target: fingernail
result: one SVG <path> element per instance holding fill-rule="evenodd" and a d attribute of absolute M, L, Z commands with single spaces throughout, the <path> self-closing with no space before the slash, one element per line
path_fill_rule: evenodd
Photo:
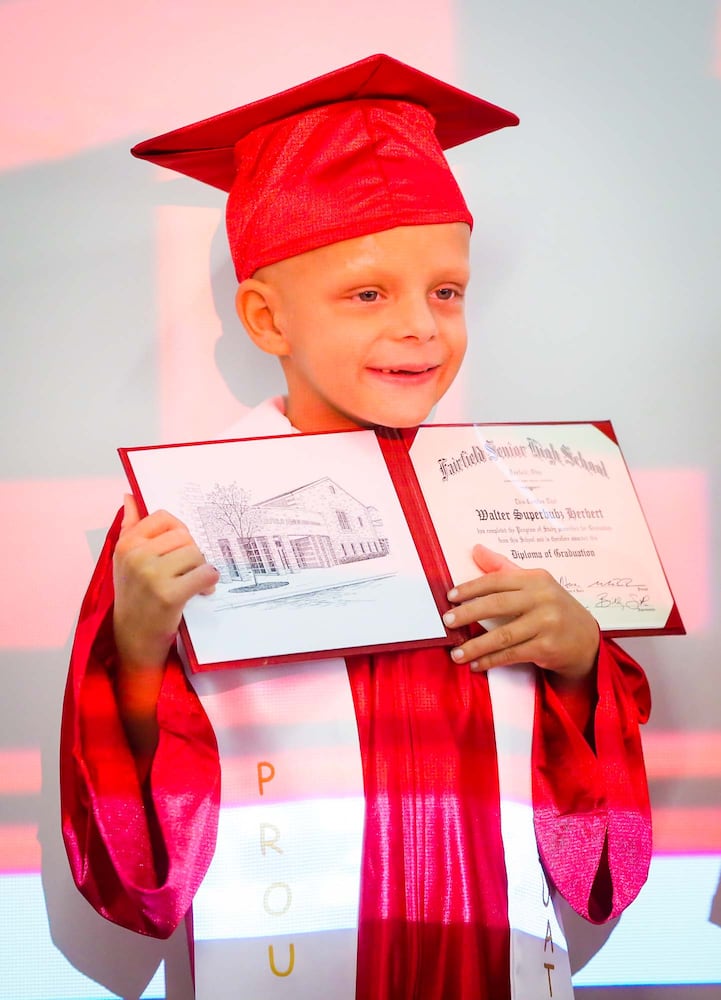
<path fill-rule="evenodd" d="M 468 665 L 471 671 L 478 672 L 481 668 L 478 660 L 470 661 Z"/>
<path fill-rule="evenodd" d="M 447 611 L 443 616 L 444 623 L 448 626 L 452 626 L 455 622 L 456 618 L 455 614 L 451 611 Z"/>
<path fill-rule="evenodd" d="M 462 660 L 464 654 L 462 648 L 455 648 L 451 650 L 451 657 L 456 661 Z"/>
<path fill-rule="evenodd" d="M 458 597 L 458 588 L 452 588 L 447 594 L 448 600 L 453 601 Z"/>

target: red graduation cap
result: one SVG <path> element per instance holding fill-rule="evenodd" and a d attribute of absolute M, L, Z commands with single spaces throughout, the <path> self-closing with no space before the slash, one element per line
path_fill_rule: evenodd
<path fill-rule="evenodd" d="M 263 266 L 327 244 L 399 226 L 473 220 L 441 151 L 519 121 L 517 116 L 384 55 L 375 55 L 264 99 L 136 144 L 131 153 L 229 192 L 226 217 L 231 252 L 239 281 Z"/>

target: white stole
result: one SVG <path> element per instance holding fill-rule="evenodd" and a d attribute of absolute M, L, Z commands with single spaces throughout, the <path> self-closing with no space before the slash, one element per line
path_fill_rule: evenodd
<path fill-rule="evenodd" d="M 570 968 L 565 937 L 538 854 L 534 828 L 531 789 L 531 751 L 535 698 L 535 668 L 527 664 L 491 669 L 488 674 L 495 729 L 501 805 L 501 828 L 508 883 L 508 910 L 511 939 L 510 964 L 512 1000 L 573 1000 Z"/>
<path fill-rule="evenodd" d="M 355 995 L 358 912 L 364 817 L 363 780 L 354 707 L 344 659 L 332 659 L 307 663 L 206 673 L 192 679 L 218 736 L 222 774 L 222 794 L 217 848 L 211 866 L 193 903 L 196 962 L 196 995 L 199 1000 L 272 1000 L 276 997 L 310 1000 L 322 994 L 337 1000 L 353 1000 Z"/>

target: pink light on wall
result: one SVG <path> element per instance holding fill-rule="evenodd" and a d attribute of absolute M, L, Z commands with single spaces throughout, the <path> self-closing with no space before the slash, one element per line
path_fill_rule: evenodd
<path fill-rule="evenodd" d="M 674 807 L 655 808 L 653 812 L 654 850 L 655 854 L 677 854 L 692 855 L 709 854 L 718 855 L 721 851 L 721 808 L 715 807 Z"/>
<path fill-rule="evenodd" d="M 188 440 L 214 438 L 238 419 L 247 408 L 238 402 L 227 387 L 214 361 L 215 344 L 222 333 L 214 307 L 208 273 L 212 240 L 222 220 L 221 210 L 168 206 L 157 210 L 157 278 L 161 436 L 163 440 Z M 238 336 L 244 338 L 245 334 L 238 320 Z"/>
<path fill-rule="evenodd" d="M 650 783 L 664 781 L 710 782 L 716 785 L 721 777 L 721 733 L 712 731 L 660 731 L 646 730 L 643 734 L 644 756 Z M 716 804 L 699 804 L 691 806 L 655 806 L 653 812 L 654 850 L 660 854 L 686 854 L 721 853 L 721 808 Z"/>
<path fill-rule="evenodd" d="M 665 731 L 645 731 L 643 735 L 644 755 L 649 778 L 654 779 L 677 778 L 686 775 L 696 778 L 721 778 L 721 732 L 709 731 L 687 732 Z M 718 826 L 719 843 L 721 843 L 721 825 Z"/>
<path fill-rule="evenodd" d="M 353 5 L 331 11 L 321 0 L 305 0 L 301 11 L 295 5 L 259 4 L 244 0 L 207 0 L 202 5 L 161 0 L 150 3 L 128 0 L 122 4 L 89 4 L 81 0 L 11 0 L 0 5 L 0 37 L 6 42 L 0 62 L 0 170 L 62 158 L 145 133 L 150 135 L 269 94 L 318 73 L 382 49 L 452 79 L 454 35 L 453 14 L 429 0 L 367 0 L 361 14 Z"/>
<path fill-rule="evenodd" d="M 42 775 L 40 749 L 13 747 L 0 750 L 0 794 L 5 802 L 12 800 L 20 801 L 24 797 L 37 796 L 41 793 Z M 35 872 L 40 870 L 41 850 L 38 838 L 38 823 L 5 822 L 0 824 L 0 873 L 13 872 Z"/>
<path fill-rule="evenodd" d="M 0 647 L 11 649 L 46 649 L 63 647 L 72 631 L 82 597 L 92 572 L 94 557 L 87 542 L 86 532 L 108 526 L 128 487 L 120 476 L 111 478 L 45 481 L 41 480 L 0 482 L 0 519 L 5 566 L 12 566 L 12 581 L 6 580 L 0 605 Z M 42 615 L 37 614 L 40 603 Z"/>
<path fill-rule="evenodd" d="M 41 794 L 41 752 L 35 748 L 12 747 L 0 750 L 0 794 L 5 802 Z M 39 872 L 41 855 L 37 823 L 5 822 L 0 824 L 0 872 Z"/>
<path fill-rule="evenodd" d="M 41 870 L 41 848 L 38 838 L 38 823 L 32 824 L 0 824 L 0 875 L 8 873 L 35 873 Z"/>
<path fill-rule="evenodd" d="M 688 632 L 702 630 L 709 626 L 711 614 L 711 537 L 710 490 L 705 470 L 692 468 L 634 469 L 630 472 L 685 626 Z M 683 530 L 679 530 L 681 511 L 683 516 Z"/>
<path fill-rule="evenodd" d="M 0 795 L 38 794 L 41 787 L 41 756 L 39 750 L 14 747 L 0 749 Z"/>

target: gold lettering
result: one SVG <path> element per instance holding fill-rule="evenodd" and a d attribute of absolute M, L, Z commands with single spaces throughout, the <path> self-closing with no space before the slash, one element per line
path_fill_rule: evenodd
<path fill-rule="evenodd" d="M 270 762 L 262 761 L 257 763 L 258 786 L 261 797 L 264 793 L 263 785 L 273 779 L 275 775 L 275 768 Z"/>
<path fill-rule="evenodd" d="M 547 920 L 547 925 L 545 938 L 544 943 L 544 953 L 549 943 L 551 947 L 551 952 L 554 953 L 554 945 L 552 937 L 552 930 L 550 920 Z"/>
<path fill-rule="evenodd" d="M 544 963 L 544 967 L 547 971 L 549 993 L 549 997 L 553 997 L 552 981 L 551 976 L 551 970 L 555 970 L 555 965 L 551 963 Z"/>
<path fill-rule="evenodd" d="M 278 970 L 275 963 L 274 947 L 271 943 L 268 947 L 269 962 L 272 973 L 279 977 L 288 977 L 292 972 L 294 967 L 295 957 L 294 943 L 289 943 L 289 959 L 287 968 L 283 971 Z"/>
<path fill-rule="evenodd" d="M 542 900 L 544 907 L 548 907 L 550 903 L 550 890 L 546 880 L 542 873 Z"/>
<path fill-rule="evenodd" d="M 260 845 L 263 856 L 266 856 L 266 848 L 271 848 L 280 854 L 284 854 L 283 849 L 278 846 L 277 842 L 280 837 L 280 830 L 274 824 L 267 822 L 260 823 Z M 272 836 L 266 838 L 266 830 L 272 831 Z"/>
<path fill-rule="evenodd" d="M 264 893 L 263 904 L 265 911 L 270 915 L 279 916 L 285 914 L 290 907 L 292 900 L 292 895 L 290 887 L 287 883 L 281 882 L 276 882 L 268 886 Z M 271 908 L 271 901 L 270 897 L 274 890 L 281 890 L 285 895 L 285 900 L 282 906 L 275 908 Z"/>

